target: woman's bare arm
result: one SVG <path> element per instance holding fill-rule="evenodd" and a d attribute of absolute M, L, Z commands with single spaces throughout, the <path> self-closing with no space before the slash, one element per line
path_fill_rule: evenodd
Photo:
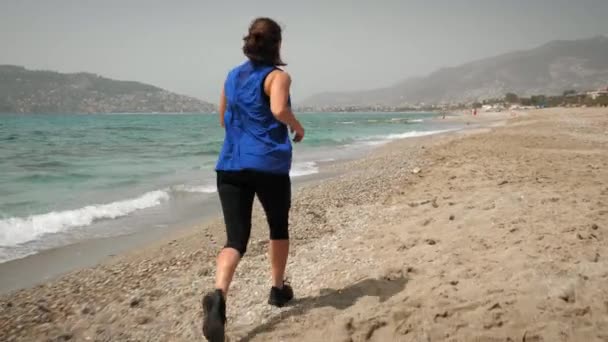
<path fill-rule="evenodd" d="M 302 140 L 304 136 L 304 129 L 293 113 L 289 103 L 289 99 L 291 80 L 290 76 L 285 72 L 277 70 L 272 72 L 271 77 L 266 80 L 270 83 L 266 87 L 270 100 L 271 111 L 276 119 L 289 126 L 296 134 L 294 141 L 298 142 Z"/>
<path fill-rule="evenodd" d="M 269 94 L 271 111 L 276 119 L 287 125 L 291 126 L 296 120 L 289 105 L 289 91 L 291 83 L 291 78 L 287 73 L 277 70 L 272 73 L 269 78 L 269 83 L 267 94 Z"/>
<path fill-rule="evenodd" d="M 223 127 L 225 127 L 225 123 L 224 118 L 226 107 L 226 100 L 224 88 L 222 88 L 219 104 L 219 115 L 220 125 Z"/>

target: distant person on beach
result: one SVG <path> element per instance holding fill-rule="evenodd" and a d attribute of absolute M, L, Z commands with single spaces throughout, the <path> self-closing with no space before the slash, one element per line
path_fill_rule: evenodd
<path fill-rule="evenodd" d="M 256 194 L 263 207 L 270 230 L 269 252 L 271 267 L 272 285 L 267 303 L 279 307 L 283 306 L 294 298 L 293 289 L 284 281 L 289 248 L 288 220 L 291 202 L 291 183 L 289 174 L 292 160 L 292 148 L 288 129 L 294 133 L 293 142 L 300 142 L 304 137 L 304 129 L 292 112 L 290 97 L 291 77 L 278 67 L 286 65 L 280 58 L 282 28 L 270 18 L 259 18 L 253 21 L 244 40 L 243 51 L 248 60 L 229 72 L 222 91 L 219 108 L 221 125 L 225 128 L 225 140 L 216 165 L 218 191 L 226 225 L 227 241 L 217 258 L 215 289 L 203 297 L 203 334 L 211 342 L 223 342 L 226 322 L 226 300 L 229 287 L 238 264 L 246 251 L 251 230 L 252 208 Z"/>

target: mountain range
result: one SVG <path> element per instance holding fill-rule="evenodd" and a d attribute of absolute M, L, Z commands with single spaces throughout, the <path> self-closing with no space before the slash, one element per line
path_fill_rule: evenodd
<path fill-rule="evenodd" d="M 422 77 L 409 78 L 391 86 L 375 89 L 351 92 L 328 92 L 316 94 L 301 102 L 297 106 L 318 108 L 341 106 L 404 106 L 421 104 L 464 103 L 502 97 L 509 92 L 523 96 L 560 94 L 567 90 L 581 91 L 608 86 L 608 37 L 598 36 L 589 39 L 553 41 L 533 49 L 508 53 L 467 63 L 459 66 L 443 68 Z M 144 83 L 114 80 L 90 73 L 61 73 L 50 71 L 29 70 L 21 66 L 0 65 L 0 113 L 123 113 L 154 112 L 169 113 L 192 112 L 211 112 L 217 110 L 213 104 L 191 97 L 181 95 Z"/>
<path fill-rule="evenodd" d="M 73 73 L 69 74 L 50 71 L 29 70 L 21 66 L 7 65 L 0 65 L 0 113 L 154 113 L 211 112 L 215 110 L 215 106 L 195 98 L 176 94 L 154 86 L 137 82 L 112 80 L 101 76 L 89 73 Z"/>
<path fill-rule="evenodd" d="M 543 94 L 549 95 L 560 94 L 566 90 L 587 90 L 608 86 L 608 37 L 599 36 L 588 39 L 553 41 L 533 49 L 508 53 L 467 63 L 459 66 L 440 69 L 426 76 L 411 78 L 384 88 L 350 92 L 327 92 L 314 95 L 303 101 L 299 105 L 315 107 L 330 106 L 366 106 L 373 105 L 396 106 L 425 103 L 431 104 L 469 102 L 492 98 L 502 98 L 508 91 L 523 96 Z"/>

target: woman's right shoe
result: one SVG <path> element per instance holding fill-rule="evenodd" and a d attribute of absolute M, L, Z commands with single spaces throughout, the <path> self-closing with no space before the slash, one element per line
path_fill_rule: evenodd
<path fill-rule="evenodd" d="M 203 319 L 203 334 L 209 342 L 225 342 L 225 325 L 226 321 L 225 308 L 225 299 L 222 291 L 218 289 L 205 295 L 202 301 L 204 318 Z"/>
<path fill-rule="evenodd" d="M 282 307 L 294 298 L 294 293 L 292 288 L 290 285 L 284 284 L 282 288 L 273 287 L 271 288 L 268 303 L 271 305 L 278 307 Z"/>

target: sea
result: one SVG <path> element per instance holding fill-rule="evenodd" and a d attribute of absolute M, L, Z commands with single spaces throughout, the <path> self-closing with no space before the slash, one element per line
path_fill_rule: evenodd
<path fill-rule="evenodd" d="M 224 135 L 216 114 L 124 114 L 78 115 L 74 114 L 0 115 L 0 263 L 88 239 L 112 237 L 153 229 L 161 230 L 196 222 L 204 215 L 220 215 L 217 201 L 214 168 Z M 317 174 L 322 164 L 352 158 L 371 151 L 375 147 L 392 140 L 433 134 L 461 128 L 456 125 L 433 119 L 438 115 L 431 113 L 308 113 L 297 115 L 307 131 L 303 143 L 294 144 L 294 159 L 291 174 L 295 181 Z"/>

